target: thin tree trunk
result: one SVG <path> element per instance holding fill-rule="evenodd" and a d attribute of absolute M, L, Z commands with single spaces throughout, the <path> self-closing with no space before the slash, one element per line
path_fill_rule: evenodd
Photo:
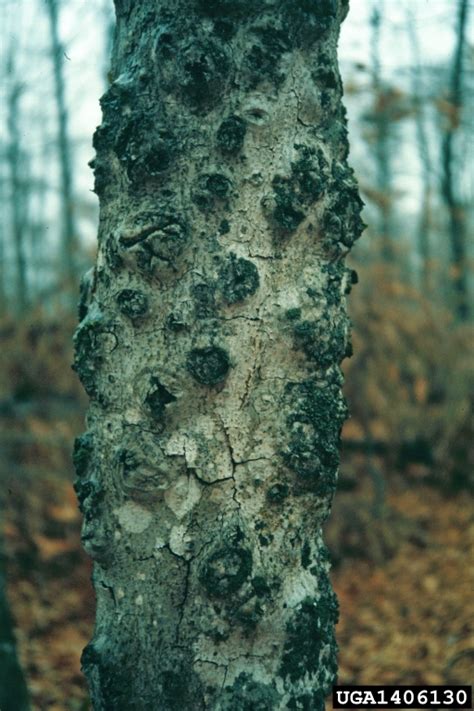
<path fill-rule="evenodd" d="M 64 270 L 70 286 L 75 287 L 77 276 L 77 231 L 74 212 L 72 176 L 72 152 L 69 138 L 68 123 L 68 114 L 65 96 L 65 85 L 63 73 L 64 50 L 59 38 L 58 25 L 58 0 L 45 0 L 50 22 L 51 40 L 51 53 L 53 65 L 56 103 L 58 116 L 58 133 L 57 142 L 60 168 L 61 190 L 61 240 Z"/>
<path fill-rule="evenodd" d="M 22 669 L 17 656 L 13 622 L 7 597 L 2 535 L 0 530 L 0 710 L 5 711 L 28 711 L 29 707 L 28 691 Z"/>
<path fill-rule="evenodd" d="M 412 85 L 413 102 L 415 111 L 415 124 L 419 159 L 422 172 L 422 188 L 421 207 L 418 221 L 417 234 L 417 245 L 421 265 L 420 270 L 420 285 L 428 295 L 431 291 L 431 279 L 430 270 L 431 250 L 430 246 L 431 216 L 432 181 L 433 169 L 427 132 L 422 81 L 422 70 L 418 40 L 413 13 L 410 12 L 407 19 L 407 27 L 413 56 Z"/>
<path fill-rule="evenodd" d="M 371 22 L 372 30 L 371 41 L 372 83 L 374 98 L 374 113 L 373 118 L 375 130 L 375 140 L 374 144 L 376 175 L 376 186 L 379 196 L 379 235 L 381 239 L 381 250 L 383 259 L 390 262 L 394 256 L 393 241 L 392 208 L 392 174 L 390 148 L 390 131 L 389 106 L 387 105 L 386 92 L 382 79 L 380 55 L 380 37 L 383 15 L 383 5 L 378 0 L 372 11 Z"/>
<path fill-rule="evenodd" d="M 116 0 L 117 22 L 110 88 L 102 99 L 103 121 L 94 138 L 96 190 L 100 197 L 99 255 L 95 269 L 83 282 L 80 325 L 76 334 L 75 367 L 90 397 L 87 432 L 76 442 L 77 493 L 84 515 L 83 542 L 94 562 L 97 615 L 94 637 L 82 656 L 95 710 L 320 709 L 335 677 L 337 603 L 328 577 L 329 563 L 321 528 L 328 515 L 336 483 L 340 427 L 346 415 L 339 364 L 351 346 L 345 300 L 352 277 L 342 259 L 362 230 L 361 203 L 347 158 L 348 146 L 336 53 L 339 24 L 348 10 L 345 0 L 308 5 L 292 1 L 161 0 Z"/>
<path fill-rule="evenodd" d="M 28 304 L 26 263 L 25 252 L 24 185 L 21 174 L 21 154 L 19 117 L 19 104 L 22 88 L 16 77 L 14 63 L 13 50 L 11 50 L 7 65 L 7 74 L 9 78 L 9 86 L 7 112 L 8 143 L 7 156 L 10 176 L 11 214 L 16 273 L 15 294 L 15 310 L 18 315 L 23 315 Z"/>
<path fill-rule="evenodd" d="M 455 150 L 455 141 L 459 126 L 463 104 L 463 57 L 465 49 L 468 8 L 468 0 L 458 0 L 458 15 L 457 38 L 448 97 L 449 105 L 449 113 L 447 117 L 447 126 L 443 136 L 442 147 L 442 165 L 443 173 L 441 190 L 444 201 L 448 211 L 453 273 L 453 279 L 456 302 L 456 312 L 459 319 L 466 320 L 469 316 L 469 305 L 468 282 L 466 258 L 466 225 L 463 207 L 456 194 L 455 177 L 457 164 Z"/>

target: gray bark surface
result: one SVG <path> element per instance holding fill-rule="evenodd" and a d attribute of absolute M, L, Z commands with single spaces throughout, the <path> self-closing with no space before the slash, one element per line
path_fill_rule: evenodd
<path fill-rule="evenodd" d="M 320 709 L 335 677 L 337 602 L 328 577 L 329 561 L 320 530 L 329 513 L 337 478 L 339 433 L 346 414 L 339 363 L 351 350 L 345 298 L 355 277 L 342 260 L 362 230 L 358 190 L 347 160 L 348 146 L 336 52 L 339 26 L 348 4 L 331 0 L 317 2 L 224 0 L 116 2 L 117 19 L 110 88 L 102 98 L 103 120 L 94 137 L 96 190 L 100 198 L 99 252 L 95 269 L 83 280 L 79 327 L 75 337 L 75 367 L 91 399 L 86 432 L 76 442 L 77 493 L 84 515 L 83 542 L 94 561 L 97 618 L 94 636 L 82 655 L 95 709 L 227 710 Z"/>

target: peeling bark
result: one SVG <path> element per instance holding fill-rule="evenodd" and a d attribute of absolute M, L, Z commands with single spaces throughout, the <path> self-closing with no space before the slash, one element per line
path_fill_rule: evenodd
<path fill-rule="evenodd" d="M 329 512 L 337 478 L 339 432 L 346 414 L 339 363 L 351 350 L 345 300 L 354 276 L 342 260 L 362 230 L 361 203 L 347 157 L 348 147 L 336 53 L 339 25 L 347 11 L 347 2 L 212 0 L 145 2 L 116 1 L 117 19 L 110 88 L 102 98 L 103 120 L 94 137 L 96 190 L 101 203 L 97 267 L 83 281 L 74 365 L 91 399 L 86 432 L 76 442 L 77 493 L 84 515 L 83 542 L 93 560 L 98 616 L 94 636 L 82 658 L 96 709 L 321 709 L 336 673 L 335 625 L 338 606 L 328 578 L 329 561 L 320 530 Z"/>

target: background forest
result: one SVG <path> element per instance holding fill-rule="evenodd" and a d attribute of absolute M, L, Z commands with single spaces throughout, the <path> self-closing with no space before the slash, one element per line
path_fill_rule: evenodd
<path fill-rule="evenodd" d="M 358 175 L 368 228 L 349 259 L 360 280 L 350 298 L 354 354 L 345 364 L 346 394 L 352 414 L 343 431 L 341 482 L 326 535 L 333 556 L 333 581 L 342 606 L 339 631 L 341 683 L 404 684 L 472 683 L 474 663 L 474 570 L 474 470 L 473 245 L 469 238 L 474 224 L 473 107 L 474 7 L 466 0 L 351 0 L 351 11 L 343 27 L 340 48 L 353 166 Z M 107 86 L 108 57 L 113 37 L 112 0 L 1 0 L 0 108 L 0 589 L 5 579 L 20 657 L 34 709 L 88 709 L 87 693 L 78 658 L 90 637 L 94 611 L 89 562 L 80 545 L 80 517 L 73 488 L 72 440 L 81 430 L 87 400 L 70 366 L 80 275 L 93 264 L 98 213 L 88 161 L 94 156 L 90 138 L 101 117 L 98 99 Z M 8 617 L 0 604 L 0 643 L 9 640 Z"/>

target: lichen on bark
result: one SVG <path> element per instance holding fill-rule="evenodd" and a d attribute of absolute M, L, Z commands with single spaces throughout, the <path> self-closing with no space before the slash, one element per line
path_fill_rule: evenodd
<path fill-rule="evenodd" d="M 102 98 L 103 120 L 94 137 L 96 190 L 100 199 L 99 249 L 96 266 L 83 290 L 74 365 L 91 399 L 86 432 L 76 442 L 77 493 L 84 516 L 83 544 L 94 559 L 97 617 L 94 637 L 82 656 L 95 710 L 191 709 L 234 710 L 322 709 L 336 672 L 335 624 L 338 610 L 328 577 L 329 561 L 320 531 L 330 509 L 337 478 L 339 433 L 346 414 L 339 363 L 351 350 L 345 299 L 354 277 L 342 260 L 362 230 L 357 185 L 346 161 L 348 149 L 336 53 L 339 26 L 348 9 L 344 0 L 133 1 L 116 0 L 117 24 L 109 90 Z"/>

